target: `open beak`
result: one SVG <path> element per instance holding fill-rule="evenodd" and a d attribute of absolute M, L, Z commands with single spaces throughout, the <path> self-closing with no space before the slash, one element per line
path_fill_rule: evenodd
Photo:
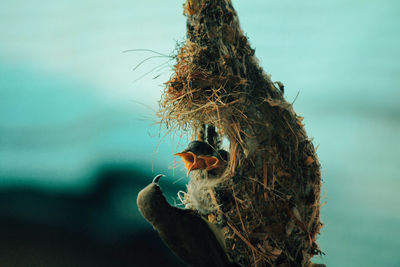
<path fill-rule="evenodd" d="M 211 156 L 199 156 L 198 158 L 203 160 L 205 162 L 206 170 L 209 171 L 213 169 L 219 168 L 222 167 L 222 163 L 217 157 Z"/>
<path fill-rule="evenodd" d="M 175 156 L 180 156 L 182 159 L 184 163 L 184 165 L 187 170 L 187 174 L 188 174 L 193 170 L 206 168 L 206 166 L 204 160 L 198 157 L 192 152 L 183 152 L 179 153 L 176 153 Z"/>
<path fill-rule="evenodd" d="M 175 156 L 179 156 L 183 159 L 184 165 L 187 170 L 187 176 L 192 170 L 201 169 L 206 169 L 206 171 L 209 171 L 223 166 L 223 162 L 221 160 L 214 156 L 198 156 L 192 152 L 182 152 L 180 153 L 176 153 Z"/>

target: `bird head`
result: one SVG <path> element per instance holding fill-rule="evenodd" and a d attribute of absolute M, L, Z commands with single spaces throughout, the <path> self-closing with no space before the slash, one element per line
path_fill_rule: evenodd
<path fill-rule="evenodd" d="M 180 156 L 183 161 L 188 174 L 193 170 L 204 169 L 207 171 L 210 171 L 219 168 L 221 168 L 227 164 L 224 164 L 227 159 L 222 156 L 228 152 L 222 150 L 216 151 L 211 147 L 208 143 L 200 141 L 192 141 L 185 150 L 179 153 L 176 153 L 175 156 Z M 220 153 L 223 151 L 225 153 Z"/>

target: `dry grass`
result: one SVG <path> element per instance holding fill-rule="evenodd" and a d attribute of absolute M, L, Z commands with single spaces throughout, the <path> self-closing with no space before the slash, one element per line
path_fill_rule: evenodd
<path fill-rule="evenodd" d="M 299 266 L 308 266 L 312 256 L 320 252 L 315 240 L 322 224 L 319 220 L 320 168 L 314 147 L 305 132 L 301 117 L 297 116 L 290 103 L 285 102 L 282 91 L 274 85 L 269 76 L 265 74 L 259 66 L 253 50 L 241 30 L 234 10 L 229 0 L 198 0 L 185 3 L 185 12 L 188 16 L 188 41 L 179 49 L 174 68 L 174 75 L 166 83 L 166 87 L 160 103 L 159 117 L 167 129 L 198 132 L 202 125 L 214 125 L 221 136 L 227 137 L 230 143 L 229 170 L 211 190 L 209 197 L 217 208 L 206 217 L 210 218 L 225 231 L 225 240 L 230 258 L 246 266 L 288 266 L 292 264 Z"/>

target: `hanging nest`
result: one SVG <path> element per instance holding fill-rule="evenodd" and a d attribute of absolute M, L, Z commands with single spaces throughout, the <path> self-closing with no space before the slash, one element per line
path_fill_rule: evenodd
<path fill-rule="evenodd" d="M 191 0 L 184 5 L 184 11 L 187 16 L 187 41 L 179 48 L 173 75 L 167 83 L 161 102 L 159 116 L 168 129 L 190 130 L 195 134 L 204 125 L 214 125 L 219 135 L 228 139 L 230 143 L 228 168 L 220 177 L 196 192 L 207 201 L 208 209 L 200 210 L 197 205 L 190 205 L 192 191 L 188 191 L 183 199 L 187 206 L 196 210 L 212 224 L 221 230 L 223 243 L 227 254 L 231 260 L 244 266 L 310 266 L 312 257 L 321 252 L 315 240 L 322 225 L 320 221 L 320 167 L 313 144 L 307 136 L 302 123 L 303 118 L 295 114 L 291 104 L 284 99 L 282 83 L 273 83 L 269 76 L 263 72 L 246 37 L 241 30 L 237 15 L 229 0 Z"/>

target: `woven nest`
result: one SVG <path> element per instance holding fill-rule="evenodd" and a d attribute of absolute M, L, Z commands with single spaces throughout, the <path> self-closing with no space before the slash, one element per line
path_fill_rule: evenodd
<path fill-rule="evenodd" d="M 292 107 L 283 97 L 283 86 L 272 82 L 269 76 L 262 71 L 246 37 L 240 28 L 237 16 L 229 0 L 193 0 L 185 4 L 184 9 L 188 18 L 187 31 L 187 40 L 179 50 L 174 68 L 174 74 L 168 82 L 161 101 L 159 116 L 168 129 L 190 130 L 195 133 L 202 129 L 202 125 L 214 125 L 219 135 L 228 139 L 230 156 L 227 171 L 218 179 L 201 192 L 212 207 L 201 214 L 211 222 L 222 229 L 224 242 L 230 259 L 245 266 L 309 266 L 312 256 L 321 253 L 315 239 L 322 225 L 320 221 L 320 166 L 312 143 L 305 133 L 302 117 L 297 116 Z M 190 205 L 190 196 L 185 195 L 186 203 L 196 210 L 196 205 Z"/>

